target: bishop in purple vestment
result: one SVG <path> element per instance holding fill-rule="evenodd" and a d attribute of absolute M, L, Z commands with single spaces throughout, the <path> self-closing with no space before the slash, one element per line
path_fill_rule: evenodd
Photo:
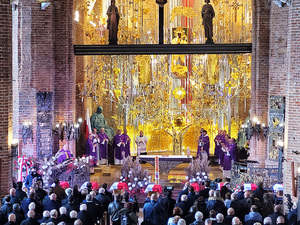
<path fill-rule="evenodd" d="M 235 161 L 236 161 L 236 156 L 237 146 L 234 139 L 232 138 L 228 140 L 228 144 L 227 148 L 225 144 L 222 144 L 222 151 L 224 152 L 223 165 L 223 175 L 225 178 L 230 177 L 231 166 L 232 160 Z"/>
<path fill-rule="evenodd" d="M 209 135 L 208 137 L 207 132 L 208 131 L 204 130 L 203 131 L 199 138 L 198 142 L 198 146 L 197 157 L 200 156 L 200 153 L 205 152 L 206 152 L 208 157 L 209 157 L 209 146 L 210 148 Z"/>
<path fill-rule="evenodd" d="M 215 144 L 215 150 L 214 154 L 217 158 L 221 158 L 219 156 L 220 152 L 221 144 L 220 146 L 221 134 L 221 130 L 218 130 L 218 134 L 215 138 L 214 140 Z"/>
<path fill-rule="evenodd" d="M 125 157 L 131 156 L 130 155 L 130 143 L 131 139 L 129 137 L 127 133 L 127 129 L 125 129 L 123 134 L 122 134 L 124 138 L 125 142 Z"/>
<path fill-rule="evenodd" d="M 105 134 L 105 129 L 103 128 L 101 128 L 99 135 L 98 133 L 99 143 L 99 152 L 100 164 L 105 164 L 107 161 L 107 155 L 108 145 L 109 139 L 106 133 Z"/>
<path fill-rule="evenodd" d="M 66 144 L 62 147 L 64 148 L 62 149 L 56 154 L 57 158 L 57 163 L 59 164 L 68 159 L 71 158 L 71 152 L 67 149 L 67 145 Z"/>
<path fill-rule="evenodd" d="M 114 136 L 115 155 L 115 165 L 119 165 L 122 164 L 123 156 L 123 151 L 125 155 L 125 143 L 126 141 L 124 137 L 121 133 L 122 131 L 119 129 L 117 133 L 118 134 Z"/>
<path fill-rule="evenodd" d="M 89 134 L 89 137 L 86 142 L 86 155 L 88 156 L 92 156 L 93 160 L 97 160 L 97 154 L 96 149 L 93 143 L 93 134 Z"/>

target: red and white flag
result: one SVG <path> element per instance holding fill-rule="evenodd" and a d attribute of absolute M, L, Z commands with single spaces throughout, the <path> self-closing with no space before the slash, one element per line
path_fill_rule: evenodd
<path fill-rule="evenodd" d="M 87 108 L 86 112 L 85 125 L 86 123 L 85 128 L 85 138 L 88 139 L 90 133 L 92 133 L 91 125 L 90 120 L 89 109 Z"/>

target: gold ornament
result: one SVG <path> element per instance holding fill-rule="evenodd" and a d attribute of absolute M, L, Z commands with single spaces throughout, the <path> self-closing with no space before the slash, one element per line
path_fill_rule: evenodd
<path fill-rule="evenodd" d="M 184 118 L 180 115 L 178 116 L 176 116 L 173 121 L 174 121 L 175 126 L 178 127 L 182 127 L 180 126 L 184 125 Z"/>
<path fill-rule="evenodd" d="M 186 93 L 184 89 L 185 88 L 179 87 L 175 88 L 172 92 L 173 96 L 174 94 L 175 99 L 181 100 L 185 97 Z"/>

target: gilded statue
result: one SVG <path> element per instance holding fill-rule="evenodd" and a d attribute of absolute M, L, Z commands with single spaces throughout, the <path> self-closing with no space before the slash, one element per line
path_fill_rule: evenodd
<path fill-rule="evenodd" d="M 108 9 L 107 12 L 108 19 L 107 22 L 107 28 L 109 31 L 109 44 L 112 45 L 117 45 L 118 40 L 117 38 L 118 28 L 120 16 L 118 10 L 118 9 L 115 5 L 115 0 L 111 0 L 111 4 Z"/>
<path fill-rule="evenodd" d="M 212 44 L 214 43 L 212 38 L 213 36 L 213 18 L 215 17 L 215 13 L 213 8 L 211 4 L 209 4 L 210 2 L 210 0 L 205 0 L 205 4 L 206 3 L 202 8 L 201 14 L 202 16 L 203 21 L 202 24 L 204 27 L 206 42 L 204 43 L 208 44 L 210 43 Z"/>
<path fill-rule="evenodd" d="M 99 107 L 98 105 L 97 110 L 91 117 L 90 120 L 91 124 L 91 128 L 94 129 L 94 128 L 97 129 L 97 132 L 100 132 L 101 128 L 104 128 L 106 133 L 110 140 L 112 140 L 114 136 L 114 130 L 109 126 L 108 125 L 106 120 L 103 114 L 102 115 L 103 109 L 100 105 Z"/>

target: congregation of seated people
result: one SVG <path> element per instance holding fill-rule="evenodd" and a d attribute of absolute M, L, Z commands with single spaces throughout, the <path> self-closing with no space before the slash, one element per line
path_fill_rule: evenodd
<path fill-rule="evenodd" d="M 139 224 L 138 216 L 139 208 L 137 201 L 132 201 L 129 197 L 129 193 L 125 191 L 123 195 L 118 194 L 112 195 L 107 189 L 107 184 L 103 184 L 99 190 L 93 190 L 90 181 L 85 189 L 79 190 L 77 184 L 72 188 L 63 189 L 60 185 L 60 181 L 56 179 L 54 187 L 48 190 L 43 190 L 42 186 L 42 182 L 38 181 L 28 190 L 24 188 L 22 182 L 17 182 L 17 188 L 10 189 L 10 194 L 4 197 L 0 211 L 0 225 L 73 225 L 93 225 L 97 224 L 106 225 L 135 225 Z M 277 225 L 291 225 L 300 224 L 297 221 L 297 206 L 290 212 L 285 214 L 283 205 L 275 205 L 276 202 L 271 196 L 263 187 L 263 183 L 259 182 L 255 191 L 247 191 L 241 186 L 238 191 L 232 192 L 228 185 L 225 184 L 220 191 L 211 189 L 210 182 L 206 180 L 204 189 L 196 193 L 191 185 L 187 182 L 176 200 L 173 199 L 172 190 L 165 190 L 165 196 L 158 195 L 154 193 L 146 199 L 143 208 L 143 220 L 142 225 L 238 225 Z"/>

